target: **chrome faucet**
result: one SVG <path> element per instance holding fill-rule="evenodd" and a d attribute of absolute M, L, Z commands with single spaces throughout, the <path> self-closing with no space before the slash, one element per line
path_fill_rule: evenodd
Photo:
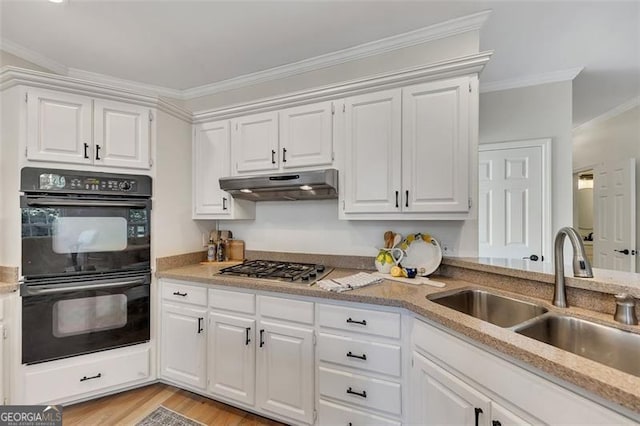
<path fill-rule="evenodd" d="M 586 278 L 592 278 L 593 274 L 591 266 L 586 256 L 584 247 L 580 236 L 576 230 L 570 227 L 564 227 L 559 230 L 555 238 L 554 251 L 555 284 L 554 293 L 553 304 L 558 307 L 565 308 L 567 307 L 566 291 L 564 273 L 564 257 L 563 253 L 565 236 L 568 236 L 573 248 L 573 268 L 575 277 Z"/>

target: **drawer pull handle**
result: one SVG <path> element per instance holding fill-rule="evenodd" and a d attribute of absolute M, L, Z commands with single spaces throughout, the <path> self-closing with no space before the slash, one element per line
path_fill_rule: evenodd
<path fill-rule="evenodd" d="M 95 145 L 96 149 L 96 153 L 95 160 L 101 160 L 100 155 L 100 149 L 101 149 L 100 145 Z"/>
<path fill-rule="evenodd" d="M 264 342 L 264 334 L 265 330 L 263 329 L 259 331 L 260 335 L 260 339 L 259 346 L 261 348 L 263 347 L 265 343 Z"/>
<path fill-rule="evenodd" d="M 358 321 L 354 320 L 350 317 L 345 321 L 348 323 L 358 324 L 366 326 L 367 324 L 366 320 Z"/>
<path fill-rule="evenodd" d="M 349 387 L 346 392 L 347 394 L 351 394 L 359 396 L 366 399 L 367 395 L 366 391 L 363 390 L 362 392 L 353 391 L 351 387 Z"/>
<path fill-rule="evenodd" d="M 492 426 L 502 426 L 500 421 L 496 420 L 492 420 Z"/>
<path fill-rule="evenodd" d="M 474 408 L 475 418 L 475 426 L 479 426 L 479 415 L 484 412 L 483 411 L 481 408 L 476 408 L 478 407 Z"/>
<path fill-rule="evenodd" d="M 245 345 L 249 345 L 249 344 L 251 341 L 249 335 L 251 328 L 252 327 L 247 327 L 245 330 L 246 334 Z"/>
<path fill-rule="evenodd" d="M 188 296 L 187 295 L 187 293 L 182 293 L 178 291 L 174 292 L 173 291 L 173 295 L 184 297 Z"/>
<path fill-rule="evenodd" d="M 204 319 L 203 317 L 199 317 L 198 320 L 198 329 L 197 334 L 200 334 L 204 329 L 202 327 L 202 322 Z"/>
<path fill-rule="evenodd" d="M 89 159 L 88 151 L 89 145 L 86 143 L 84 143 L 84 159 Z"/>
<path fill-rule="evenodd" d="M 81 382 L 94 379 L 101 378 L 101 373 L 98 374 L 94 376 L 89 377 L 85 376 L 84 377 L 80 379 L 80 383 Z"/>
<path fill-rule="evenodd" d="M 354 354 L 350 351 L 345 355 L 348 357 L 357 358 L 363 360 L 367 360 L 367 358 L 366 354 L 358 355 Z"/>

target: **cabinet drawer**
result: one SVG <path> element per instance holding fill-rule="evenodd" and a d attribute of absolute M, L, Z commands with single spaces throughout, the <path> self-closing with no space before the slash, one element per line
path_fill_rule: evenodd
<path fill-rule="evenodd" d="M 106 354 L 105 352 L 43 364 L 27 368 L 25 375 L 25 397 L 24 404 L 40 404 L 78 397 L 94 392 L 130 382 L 138 381 L 149 377 L 149 367 L 150 349 L 146 347 L 142 349 L 121 351 L 116 354 Z"/>
<path fill-rule="evenodd" d="M 255 314 L 256 309 L 255 302 L 255 295 L 253 294 L 215 289 L 209 289 L 209 306 L 213 308 L 249 314 Z"/>
<path fill-rule="evenodd" d="M 400 426 L 401 422 L 386 419 L 348 407 L 332 403 L 321 399 L 319 405 L 319 425 L 354 425 L 358 426 L 363 425 L 373 425 L 396 426 Z"/>
<path fill-rule="evenodd" d="M 399 383 L 389 382 L 364 376 L 358 375 L 343 371 L 320 367 L 319 370 L 319 389 L 321 395 L 333 398 L 353 404 L 373 409 L 383 411 L 395 415 L 401 415 L 401 386 Z"/>
<path fill-rule="evenodd" d="M 203 287 L 199 287 L 168 281 L 163 281 L 162 286 L 162 295 L 163 299 L 198 305 L 202 306 L 206 306 L 207 302 L 207 289 Z"/>
<path fill-rule="evenodd" d="M 400 346 L 370 342 L 349 337 L 320 333 L 318 343 L 320 360 L 334 363 L 350 367 L 362 369 L 398 377 L 401 375 L 401 350 Z"/>
<path fill-rule="evenodd" d="M 314 304 L 310 302 L 264 296 L 258 296 L 259 312 L 262 317 L 269 317 L 278 319 L 292 321 L 312 325 L 314 322 Z"/>
<path fill-rule="evenodd" d="M 325 327 L 351 331 L 393 338 L 400 338 L 401 332 L 401 319 L 400 314 L 387 312 L 373 311 L 348 307 L 328 305 L 319 305 L 319 322 L 320 326 Z"/>

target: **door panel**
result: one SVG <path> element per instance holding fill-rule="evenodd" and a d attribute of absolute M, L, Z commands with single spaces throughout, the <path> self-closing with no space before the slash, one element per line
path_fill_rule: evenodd
<path fill-rule="evenodd" d="M 469 79 L 464 77 L 449 80 L 426 83 L 402 89 L 403 103 L 402 119 L 403 145 L 402 153 L 403 212 L 467 212 L 469 208 L 469 149 Z"/>
<path fill-rule="evenodd" d="M 332 124 L 332 101 L 315 104 L 301 106 L 280 111 L 280 146 L 281 164 L 283 168 L 292 168 L 308 166 L 328 165 L 332 164 L 333 129 Z"/>
<path fill-rule="evenodd" d="M 400 211 L 399 200 L 395 202 L 401 191 L 401 90 L 397 89 L 349 98 L 345 100 L 346 120 L 346 138 L 345 197 L 344 213 L 379 213 Z"/>
<path fill-rule="evenodd" d="M 230 176 L 230 152 L 231 146 L 229 121 L 218 122 L 196 125 L 193 151 L 194 155 L 193 159 L 194 169 L 193 183 L 194 187 L 194 216 L 211 214 L 230 216 L 232 207 L 232 199 L 227 192 L 221 190 L 219 186 L 219 178 Z"/>
<path fill-rule="evenodd" d="M 636 239 L 635 158 L 616 162 L 603 162 L 596 167 L 594 173 L 594 266 L 598 268 L 632 272 L 636 272 Z M 626 249 L 628 254 L 623 254 Z"/>
<path fill-rule="evenodd" d="M 94 151 L 93 155 L 94 163 L 107 166 L 146 169 L 150 169 L 150 113 L 149 108 L 117 102 L 101 100 L 96 99 L 94 103 Z"/>
<path fill-rule="evenodd" d="M 509 145 L 504 148 L 499 147 L 500 144 L 493 144 L 487 149 L 481 148 L 479 155 L 479 255 L 483 257 L 524 258 L 534 254 L 541 257 L 543 248 L 543 196 L 542 192 L 543 182 L 543 154 L 541 146 L 532 146 L 514 147 Z"/>
<path fill-rule="evenodd" d="M 301 422 L 311 423 L 313 419 L 314 399 L 314 368 L 313 331 L 309 329 L 282 325 L 265 321 L 260 321 L 258 329 L 257 380 L 257 406 L 262 409 L 286 416 Z"/>
<path fill-rule="evenodd" d="M 43 90 L 29 90 L 27 102 L 27 159 L 34 160 L 86 164 L 92 164 L 92 99 L 87 97 Z"/>
<path fill-rule="evenodd" d="M 259 171 L 266 171 L 278 169 L 279 160 L 278 143 L 278 112 L 269 112 L 238 118 L 232 121 L 232 143 L 233 161 L 235 165 L 234 173 L 252 172 Z"/>
<path fill-rule="evenodd" d="M 161 376 L 200 388 L 205 389 L 205 374 L 206 362 L 205 358 L 206 348 L 206 333 L 205 326 L 206 310 L 183 306 L 174 305 L 165 303 L 162 307 L 161 370 Z"/>
<path fill-rule="evenodd" d="M 255 320 L 212 312 L 209 316 L 210 325 L 208 338 L 209 344 L 209 390 L 216 394 L 251 405 L 253 405 L 255 400 Z"/>

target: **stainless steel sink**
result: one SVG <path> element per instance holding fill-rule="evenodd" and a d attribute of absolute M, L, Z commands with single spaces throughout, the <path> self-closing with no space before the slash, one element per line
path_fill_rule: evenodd
<path fill-rule="evenodd" d="M 494 294 L 486 291 L 474 289 L 469 289 L 446 294 L 435 294 L 427 297 L 429 300 L 457 311 L 480 319 L 505 328 L 511 327 L 546 313 L 547 309 L 538 305 Z"/>
<path fill-rule="evenodd" d="M 551 345 L 628 373 L 640 377 L 640 335 L 568 316 L 549 315 L 516 328 L 515 332 Z"/>

